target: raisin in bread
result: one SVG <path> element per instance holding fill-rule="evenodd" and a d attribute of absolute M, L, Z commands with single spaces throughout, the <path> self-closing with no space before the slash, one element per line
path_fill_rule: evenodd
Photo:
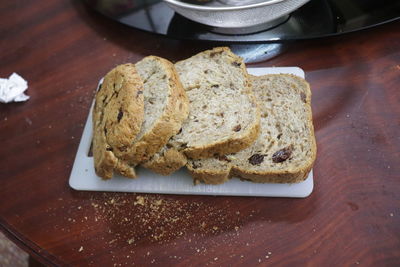
<path fill-rule="evenodd" d="M 134 170 L 124 158 L 132 147 L 132 142 L 139 133 L 144 117 L 143 83 L 133 64 L 125 64 L 116 67 L 106 75 L 102 84 L 96 94 L 93 115 L 93 155 L 96 174 L 104 179 L 110 179 L 115 172 L 127 177 L 135 178 L 136 175 Z"/>
<path fill-rule="evenodd" d="M 222 155 L 239 151 L 251 145 L 259 134 L 260 122 L 260 115 L 257 102 L 254 96 L 247 71 L 242 59 L 231 52 L 229 48 L 219 47 L 198 54 L 188 59 L 175 63 L 179 76 L 190 102 L 190 110 L 188 119 L 184 122 L 180 131 L 177 135 L 173 136 L 165 147 L 142 166 L 164 175 L 168 175 L 186 164 L 188 158 L 194 159 L 211 157 L 215 155 Z"/>
<path fill-rule="evenodd" d="M 143 81 L 144 87 L 143 93 L 144 97 L 144 119 L 140 131 L 136 137 L 128 155 L 124 159 L 128 161 L 131 165 L 135 165 L 148 159 L 162 148 L 167 143 L 169 139 L 179 131 L 184 120 L 187 118 L 189 110 L 189 103 L 185 92 L 181 84 L 174 66 L 171 62 L 162 58 L 154 56 L 148 56 L 135 64 L 136 69 Z"/>
<path fill-rule="evenodd" d="M 219 184 L 223 183 L 233 176 L 254 182 L 263 183 L 292 183 L 299 182 L 305 179 L 311 169 L 316 157 L 316 144 L 312 122 L 311 101 L 311 93 L 308 83 L 303 79 L 293 75 L 280 74 L 278 75 L 267 75 L 259 77 L 252 77 L 253 90 L 260 105 L 261 113 L 261 133 L 253 145 L 237 153 L 206 159 L 189 161 L 187 167 L 196 182 L 203 182 L 209 184 Z"/>

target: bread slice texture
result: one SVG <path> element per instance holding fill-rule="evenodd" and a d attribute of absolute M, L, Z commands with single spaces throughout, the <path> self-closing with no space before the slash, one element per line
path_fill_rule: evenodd
<path fill-rule="evenodd" d="M 229 48 L 221 47 L 205 51 L 175 64 L 180 79 L 189 99 L 190 105 L 189 117 L 183 124 L 179 133 L 171 138 L 166 146 L 142 166 L 164 175 L 168 175 L 185 165 L 188 158 L 195 159 L 211 157 L 215 155 L 222 155 L 239 151 L 251 145 L 259 134 L 260 122 L 260 114 L 256 99 L 253 94 L 251 85 L 247 71 L 242 59 L 231 52 Z"/>
<path fill-rule="evenodd" d="M 113 69 L 106 75 L 102 84 L 96 94 L 93 115 L 93 155 L 96 174 L 104 179 L 108 179 L 112 178 L 114 172 L 118 173 L 124 176 L 132 178 L 136 177 L 135 171 L 124 158 L 129 152 L 132 147 L 132 142 L 139 133 L 144 117 L 143 83 L 133 64 L 124 64 Z"/>
<path fill-rule="evenodd" d="M 312 120 L 311 99 L 310 85 L 303 79 L 294 75 L 282 74 L 277 75 L 267 75 L 258 77 L 252 76 L 253 89 L 259 103 L 261 111 L 261 133 L 253 145 L 239 152 L 211 158 L 198 160 L 188 160 L 187 167 L 196 182 L 202 182 L 208 184 L 220 184 L 235 176 L 245 180 L 260 183 L 294 183 L 302 181 L 308 176 L 316 157 L 316 144 Z"/>
<path fill-rule="evenodd" d="M 167 60 L 156 56 L 148 56 L 135 64 L 136 69 L 143 81 L 144 87 L 143 93 L 144 99 L 144 118 L 141 128 L 134 141 L 129 154 L 125 155 L 124 159 L 128 161 L 130 165 L 135 165 L 147 160 L 167 144 L 168 140 L 180 130 L 183 122 L 187 117 L 189 112 L 189 101 L 178 77 L 177 73 L 173 64 Z"/>

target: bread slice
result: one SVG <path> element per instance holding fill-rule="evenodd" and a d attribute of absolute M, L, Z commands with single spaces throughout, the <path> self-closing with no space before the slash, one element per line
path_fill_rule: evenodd
<path fill-rule="evenodd" d="M 260 124 L 260 115 L 243 59 L 233 54 L 227 47 L 219 47 L 198 54 L 188 59 L 179 62 L 175 64 L 179 77 L 188 96 L 190 104 L 189 117 L 183 124 L 180 132 L 171 138 L 167 145 L 158 153 L 142 165 L 160 174 L 168 175 L 186 164 L 188 158 L 197 159 L 237 152 L 251 145 L 258 136 Z"/>
<path fill-rule="evenodd" d="M 132 142 L 139 133 L 144 116 L 143 83 L 133 64 L 125 64 L 116 67 L 106 75 L 102 84 L 96 94 L 93 115 L 93 155 L 96 174 L 104 179 L 110 179 L 115 171 L 124 176 L 134 178 L 136 177 L 135 171 L 124 158 L 129 152 L 132 147 Z"/>
<path fill-rule="evenodd" d="M 132 165 L 136 165 L 139 163 L 147 160 L 167 144 L 168 140 L 179 131 L 183 122 L 187 118 L 189 111 L 189 101 L 178 77 L 177 73 L 173 64 L 167 60 L 156 56 L 148 56 L 135 64 L 136 69 L 143 81 L 144 85 L 144 118 L 140 131 L 133 142 L 133 144 L 129 154 L 125 155 L 125 159 Z"/>
<path fill-rule="evenodd" d="M 295 183 L 304 180 L 311 169 L 316 157 L 316 144 L 312 120 L 311 103 L 311 93 L 308 83 L 303 79 L 293 75 L 281 74 L 277 75 L 267 75 L 259 77 L 252 76 L 253 89 L 260 105 L 261 113 L 261 133 L 253 145 L 237 153 L 200 160 L 189 160 L 186 166 L 196 182 L 203 182 L 207 184 L 219 184 L 223 183 L 233 176 L 259 183 Z"/>

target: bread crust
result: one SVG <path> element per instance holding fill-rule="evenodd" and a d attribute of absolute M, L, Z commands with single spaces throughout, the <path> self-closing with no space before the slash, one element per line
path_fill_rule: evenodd
<path fill-rule="evenodd" d="M 167 149 L 163 154 L 157 155 L 152 158 L 151 161 L 148 161 L 142 164 L 143 166 L 144 167 L 150 169 L 159 174 L 164 175 L 169 175 L 187 164 L 187 158 L 180 152 L 175 149 Z"/>
<path fill-rule="evenodd" d="M 96 94 L 93 115 L 93 154 L 96 174 L 104 179 L 108 179 L 112 178 L 114 171 L 127 177 L 136 178 L 135 170 L 122 158 L 128 154 L 131 148 L 132 140 L 134 140 L 139 131 L 144 118 L 143 85 L 142 81 L 133 64 L 118 65 L 105 76 L 104 81 Z"/>
<path fill-rule="evenodd" d="M 303 79 L 294 75 L 286 74 L 277 74 L 280 75 L 285 75 L 302 82 L 306 92 L 306 102 L 308 107 L 307 111 L 307 126 L 310 128 L 311 156 L 307 158 L 303 165 L 297 168 L 279 171 L 271 171 L 267 170 L 263 171 L 254 171 L 241 168 L 233 163 L 226 162 L 224 169 L 214 169 L 194 168 L 190 161 L 186 165 L 190 174 L 191 174 L 196 183 L 201 182 L 208 184 L 221 184 L 233 177 L 238 177 L 244 180 L 247 180 L 258 183 L 297 183 L 306 179 L 313 166 L 317 153 L 317 149 L 312 118 L 311 99 L 311 91 L 308 83 Z M 269 75 L 261 76 L 259 77 L 262 78 Z"/>
<path fill-rule="evenodd" d="M 153 125 L 140 139 L 135 141 L 132 150 L 132 154 L 130 155 L 128 160 L 131 165 L 136 165 L 147 160 L 160 150 L 163 146 L 167 144 L 168 140 L 179 131 L 183 122 L 187 117 L 189 113 L 189 102 L 186 94 L 178 77 L 178 75 L 173 64 L 167 60 L 156 56 L 148 56 L 142 60 L 150 60 L 155 61 L 163 67 L 166 73 L 166 79 L 168 82 L 168 93 L 167 102 L 164 110 L 161 116 L 155 121 Z"/>
<path fill-rule="evenodd" d="M 202 170 L 198 170 L 194 169 L 191 165 L 187 164 L 186 166 L 194 181 L 194 184 L 197 184 L 201 182 L 207 184 L 214 184 L 212 185 L 222 184 L 228 181 L 231 177 L 230 175 L 232 170 L 230 166 L 225 170 L 212 169 Z"/>

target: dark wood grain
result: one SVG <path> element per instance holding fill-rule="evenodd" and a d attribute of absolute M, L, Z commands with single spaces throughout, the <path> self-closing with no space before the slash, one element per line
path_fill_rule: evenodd
<path fill-rule="evenodd" d="M 0 229 L 38 260 L 47 265 L 76 266 L 96 265 L 113 266 L 134 265 L 229 266 L 233 265 L 318 266 L 362 265 L 367 266 L 400 266 L 400 55 L 400 23 L 396 22 L 369 30 L 336 38 L 290 43 L 281 55 L 253 66 L 301 66 L 305 71 L 313 92 L 313 110 L 318 148 L 318 157 L 314 168 L 315 186 L 313 194 L 305 199 L 184 196 L 78 192 L 69 188 L 68 179 L 98 79 L 112 67 L 123 62 L 134 62 L 146 55 L 155 54 L 176 61 L 218 44 L 173 40 L 131 29 L 108 20 L 85 8 L 80 1 L 1 1 L 0 9 L 0 78 L 16 72 L 28 80 L 30 100 L 25 103 L 0 104 Z"/>

